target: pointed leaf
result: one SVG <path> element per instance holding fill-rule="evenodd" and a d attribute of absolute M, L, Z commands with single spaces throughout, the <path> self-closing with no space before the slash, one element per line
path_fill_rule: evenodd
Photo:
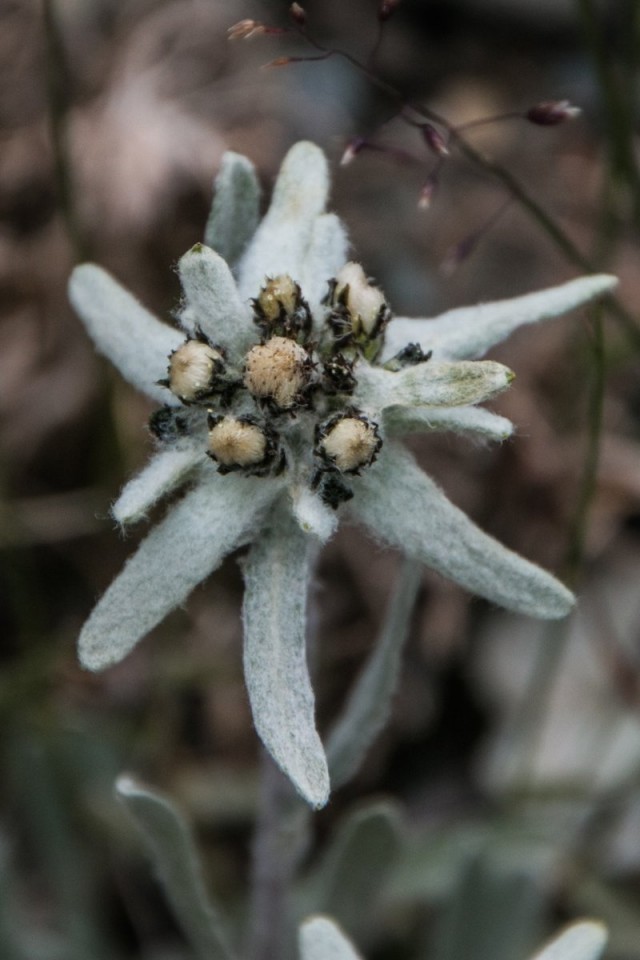
<path fill-rule="evenodd" d="M 241 301 L 234 279 L 226 262 L 213 250 L 202 244 L 197 244 L 182 257 L 177 265 L 185 297 L 185 303 L 180 315 L 180 323 L 191 335 L 200 329 L 214 345 L 228 349 L 232 359 L 238 360 L 244 351 L 257 340 L 257 332 L 248 306 Z"/>
<path fill-rule="evenodd" d="M 509 438 L 514 433 L 514 425 L 507 419 L 484 408 L 472 406 L 452 407 L 454 408 L 440 407 L 420 408 L 392 407 L 386 409 L 384 413 L 384 429 L 387 436 L 401 436 L 416 432 L 445 430 L 491 440 L 502 441 Z"/>
<path fill-rule="evenodd" d="M 299 932 L 299 944 L 301 960 L 360 960 L 359 956 L 351 943 L 333 921 L 326 917 L 317 916 L 307 919 L 302 925 Z"/>
<path fill-rule="evenodd" d="M 383 359 L 389 359 L 409 343 L 419 343 L 424 351 L 432 350 L 436 359 L 463 359 L 481 356 L 494 345 L 505 339 L 518 327 L 561 315 L 613 290 L 618 283 L 617 278 L 607 275 L 595 275 L 584 277 L 538 292 L 511 299 L 451 310 L 434 319 L 415 319 L 398 317 L 391 321 L 386 331 Z"/>
<path fill-rule="evenodd" d="M 253 164 L 245 156 L 229 151 L 223 155 L 219 172 L 214 182 L 214 197 L 205 232 L 205 243 L 230 264 L 234 263 L 240 256 L 253 235 L 257 226 L 259 212 L 260 188 Z"/>
<path fill-rule="evenodd" d="M 344 819 L 315 871 L 308 877 L 302 891 L 302 899 L 317 909 L 336 917 L 337 921 L 355 936 L 365 932 L 369 926 L 386 879 L 400 850 L 400 815 L 397 806 L 388 802 L 374 802 L 357 810 Z"/>
<path fill-rule="evenodd" d="M 394 372 L 360 363 L 357 372 L 358 383 L 354 392 L 354 400 L 367 410 L 378 411 L 394 406 L 420 407 L 425 406 L 454 406 L 478 403 L 490 398 L 508 387 L 514 378 L 514 374 L 506 367 L 493 361 L 466 361 L 450 363 L 426 361 Z"/>
<path fill-rule="evenodd" d="M 196 954 L 202 960 L 231 960 L 233 955 L 228 944 L 218 910 L 212 903 L 205 890 L 201 868 L 190 831 L 183 818 L 167 798 L 156 792 L 138 785 L 130 777 L 120 776 L 115 784 L 117 793 L 135 822 L 148 850 L 178 921 Z"/>
<path fill-rule="evenodd" d="M 74 269 L 69 284 L 69 298 L 74 308 L 83 321 L 88 333 L 99 351 L 115 365 L 126 380 L 155 400 L 164 403 L 172 403 L 171 394 L 155 382 L 166 375 L 169 354 L 184 342 L 184 335 L 158 320 L 112 277 L 96 264 L 84 264 Z"/>
<path fill-rule="evenodd" d="M 156 454 L 141 472 L 126 484 L 112 507 L 111 512 L 115 520 L 122 525 L 132 524 L 142 519 L 151 508 L 163 497 L 181 485 L 204 459 L 203 452 L 193 447 L 187 449 L 173 448 L 163 450 Z"/>
<path fill-rule="evenodd" d="M 321 150 L 313 144 L 303 141 L 292 147 L 285 158 L 275 185 L 270 207 L 248 248 L 239 266 L 239 285 L 242 298 L 256 297 L 267 276 L 288 274 L 301 285 L 304 281 L 304 267 L 316 219 L 325 209 L 329 184 L 327 162 Z"/>
<path fill-rule="evenodd" d="M 317 808 L 326 804 L 329 793 L 329 780 L 324 750 L 315 728 L 314 701 L 306 659 L 306 598 L 310 575 L 310 538 L 303 533 L 290 515 L 283 512 L 274 519 L 272 528 L 264 533 L 251 549 L 245 568 L 246 589 L 243 612 L 244 628 L 244 661 L 245 677 L 256 730 L 272 756 L 307 802 Z"/>
<path fill-rule="evenodd" d="M 79 641 L 79 657 L 83 666 L 92 670 L 99 670 L 119 661 L 165 616 L 184 601 L 192 590 L 218 566 L 226 555 L 254 534 L 261 516 L 275 496 L 279 485 L 277 481 L 231 476 L 223 477 L 213 473 L 177 503 L 144 541 L 98 603 L 82 630 Z"/>
<path fill-rule="evenodd" d="M 587 920 L 575 923 L 554 939 L 533 958 L 533 960 L 599 960 L 607 944 L 608 936 L 606 928 L 599 922 Z"/>
<path fill-rule="evenodd" d="M 357 773 L 371 746 L 387 721 L 398 680 L 402 652 L 409 628 L 422 577 L 421 567 L 413 561 L 406 561 L 402 564 L 386 618 L 378 639 L 369 658 L 349 695 L 346 705 L 327 738 L 327 755 L 332 784 L 335 789 L 347 782 Z"/>
<path fill-rule="evenodd" d="M 423 563 L 427 564 L 471 591 L 510 610 L 545 619 L 555 619 L 568 615 L 575 601 L 570 591 L 551 575 L 506 548 L 482 531 L 460 510 L 451 503 L 433 481 L 427 477 L 404 449 L 392 443 L 386 443 L 378 460 L 362 477 L 354 481 L 353 513 L 382 539 Z"/>
<path fill-rule="evenodd" d="M 329 280 L 334 278 L 347 261 L 348 240 L 344 226 L 335 214 L 324 214 L 317 217 L 314 223 L 308 251 L 305 257 L 301 284 L 304 295 L 309 302 L 314 313 L 321 310 L 321 302 L 327 293 Z"/>
<path fill-rule="evenodd" d="M 311 491 L 308 486 L 300 484 L 290 490 L 292 501 L 292 511 L 300 527 L 305 533 L 310 534 L 318 538 L 320 542 L 324 542 L 332 536 L 338 525 L 338 517 L 335 511 L 325 505 L 317 494 Z"/>

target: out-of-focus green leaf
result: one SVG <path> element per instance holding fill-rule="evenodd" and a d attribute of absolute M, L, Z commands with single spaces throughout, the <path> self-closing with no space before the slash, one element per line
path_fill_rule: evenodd
<path fill-rule="evenodd" d="M 240 256 L 255 230 L 258 222 L 260 190 L 254 167 L 246 157 L 228 151 L 222 158 L 220 169 L 214 183 L 215 192 L 211 210 L 205 230 L 205 243 L 223 257 L 229 264 L 233 264 Z"/>
<path fill-rule="evenodd" d="M 468 862 L 460 877 L 458 885 L 436 924 L 430 960 L 519 960 L 528 955 L 540 938 L 544 922 L 544 899 L 539 884 L 523 864 L 520 868 L 505 865 L 495 861 L 488 850 Z"/>
<path fill-rule="evenodd" d="M 100 960 L 110 957 L 108 932 L 100 924 L 97 896 L 99 860 L 95 855 L 95 847 L 89 849 L 72 815 L 73 804 L 79 801 L 78 786 L 69 775 L 60 741 L 51 736 L 22 732 L 8 735 L 7 742 L 10 787 L 20 799 L 22 818 L 28 832 L 29 846 L 41 867 L 55 904 L 54 926 L 64 945 L 65 960 Z"/>
<path fill-rule="evenodd" d="M 402 652 L 409 628 L 421 580 L 421 565 L 406 559 L 401 566 L 395 590 L 381 632 L 371 655 L 348 698 L 344 711 L 331 731 L 327 741 L 327 753 L 332 789 L 342 786 L 357 772 L 372 744 L 388 719 L 398 679 Z"/>
<path fill-rule="evenodd" d="M 317 868 L 306 880 L 299 892 L 297 916 L 304 916 L 315 910 L 333 916 L 351 934 L 357 937 L 360 931 L 370 926 L 375 904 L 381 893 L 385 880 L 398 852 L 400 841 L 400 818 L 398 810 L 393 804 L 380 802 L 360 809 L 344 821 Z"/>
<path fill-rule="evenodd" d="M 219 912 L 212 904 L 205 890 L 198 859 L 190 832 L 183 818 L 164 796 L 136 784 L 130 777 L 122 776 L 116 782 L 117 793 L 136 822 L 155 865 L 177 919 L 200 960 L 232 960 L 233 954 L 227 942 Z"/>
<path fill-rule="evenodd" d="M 639 960 L 640 956 L 640 910 L 635 899 L 629 893 L 629 888 L 622 889 L 606 882 L 598 876 L 588 872 L 568 889 L 568 899 L 573 913 L 595 916 L 602 920 L 610 932 L 610 951 L 613 956 Z"/>

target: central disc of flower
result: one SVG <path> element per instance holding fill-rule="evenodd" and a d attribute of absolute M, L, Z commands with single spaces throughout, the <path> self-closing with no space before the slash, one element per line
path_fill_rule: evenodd
<path fill-rule="evenodd" d="M 322 316 L 314 318 L 298 284 L 288 274 L 267 278 L 257 298 L 251 301 L 260 341 L 243 356 L 229 356 L 198 329 L 170 355 L 166 378 L 160 381 L 184 406 L 166 406 L 151 417 L 150 429 L 162 443 L 185 443 L 190 436 L 197 445 L 204 439 L 202 415 L 206 413 L 206 452 L 222 474 L 236 472 L 249 476 L 275 476 L 288 469 L 297 484 L 306 483 L 328 506 L 335 508 L 353 495 L 349 480 L 374 462 L 382 443 L 378 425 L 352 403 L 360 363 L 376 362 L 389 313 L 383 293 L 365 275 L 360 264 L 349 263 L 329 285 Z"/>
<path fill-rule="evenodd" d="M 306 350 L 292 339 L 280 336 L 274 336 L 265 343 L 253 347 L 246 356 L 243 383 L 247 390 L 255 397 L 261 400 L 270 401 L 280 410 L 289 410 L 304 400 L 304 392 L 309 383 L 312 369 L 311 360 Z"/>

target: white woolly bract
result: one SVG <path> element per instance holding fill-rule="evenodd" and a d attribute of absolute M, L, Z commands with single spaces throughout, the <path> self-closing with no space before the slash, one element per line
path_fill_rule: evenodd
<path fill-rule="evenodd" d="M 608 934 L 604 925 L 598 922 L 589 920 L 576 923 L 552 940 L 548 945 L 535 955 L 531 960 L 599 960 L 608 940 Z"/>
<path fill-rule="evenodd" d="M 260 192 L 258 180 L 253 164 L 246 157 L 228 150 L 222 157 L 219 172 L 214 181 L 214 198 L 205 231 L 205 243 L 219 254 L 231 265 L 240 257 L 254 233 L 258 223 Z"/>
<path fill-rule="evenodd" d="M 269 752 L 307 802 L 315 808 L 325 806 L 329 795 L 329 776 L 323 748 L 315 727 L 314 700 L 306 659 L 306 600 L 310 561 L 310 541 L 290 517 L 283 514 L 274 519 L 274 524 L 252 546 L 244 570 L 246 588 L 243 609 L 244 637 L 244 672 L 256 730 Z"/>
<path fill-rule="evenodd" d="M 337 273 L 346 260 L 348 243 L 345 227 L 334 213 L 319 215 L 314 222 L 308 249 L 304 259 L 301 283 L 304 295 L 314 313 L 317 331 L 321 330 L 321 321 L 323 314 L 320 305 L 328 290 L 328 283 Z"/>
<path fill-rule="evenodd" d="M 164 403 L 172 402 L 171 394 L 155 382 L 166 375 L 168 355 L 183 343 L 184 338 L 181 333 L 156 319 L 139 302 L 102 268 L 93 264 L 84 264 L 75 268 L 70 278 L 69 289 L 70 301 L 84 322 L 86 329 L 100 353 L 104 355 L 115 365 L 126 380 L 157 402 Z"/>
<path fill-rule="evenodd" d="M 353 514 L 382 539 L 475 593 L 508 609 L 544 619 L 556 619 L 568 615 L 575 601 L 570 591 L 550 574 L 511 551 L 483 532 L 460 510 L 451 503 L 433 481 L 423 473 L 408 452 L 393 442 L 388 442 L 383 448 L 378 461 L 354 483 L 355 495 L 351 507 Z"/>
<path fill-rule="evenodd" d="M 302 530 L 323 542 L 329 539 L 337 529 L 338 521 L 338 516 L 336 512 L 324 504 L 318 495 L 305 485 L 297 485 L 290 490 L 292 512 Z"/>
<path fill-rule="evenodd" d="M 602 274 L 579 278 L 562 285 L 516 298 L 451 310 L 434 319 L 394 318 L 387 327 L 382 360 L 387 360 L 410 342 L 418 342 L 424 351 L 432 350 L 435 359 L 464 359 L 482 356 L 491 347 L 505 339 L 518 327 L 561 315 L 613 290 L 618 282 L 616 277 Z"/>
<path fill-rule="evenodd" d="M 169 448 L 160 452 L 146 465 L 142 471 L 126 484 L 112 507 L 111 512 L 115 520 L 122 525 L 132 524 L 143 518 L 148 511 L 164 496 L 175 489 L 188 478 L 190 474 L 204 458 L 201 450 L 191 447 L 187 449 Z"/>
<path fill-rule="evenodd" d="M 197 244 L 180 259 L 178 269 L 186 301 L 180 315 L 180 324 L 192 335 L 199 328 L 214 345 L 223 347 L 233 355 L 241 354 L 255 339 L 256 333 L 250 310 L 240 299 L 233 276 L 226 262 L 213 250 L 202 244 Z"/>
<path fill-rule="evenodd" d="M 274 480 L 245 478 L 241 485 L 231 478 L 212 473 L 175 505 L 165 519 L 153 529 L 100 600 L 83 628 L 79 640 L 79 660 L 88 669 L 99 670 L 119 661 L 165 616 L 183 602 L 195 586 L 207 577 L 229 552 L 253 535 L 262 514 L 274 497 L 278 486 Z"/>
<path fill-rule="evenodd" d="M 334 921 L 327 917 L 321 916 L 308 918 L 301 926 L 299 932 L 299 950 L 301 960 L 360 960 L 360 957 L 349 940 Z"/>
<path fill-rule="evenodd" d="M 324 212 L 329 188 L 327 161 L 321 150 L 314 144 L 304 141 L 295 145 L 286 156 L 275 184 L 271 204 L 239 266 L 239 287 L 242 298 L 254 297 L 264 282 L 265 277 L 285 273 L 301 284 L 304 280 L 305 262 L 310 246 L 316 218 Z"/>
<path fill-rule="evenodd" d="M 418 407 L 423 406 L 455 406 L 479 403 L 495 395 L 508 387 L 515 375 L 506 367 L 493 361 L 471 362 L 438 362 L 426 361 L 394 372 L 362 364 L 358 369 L 358 383 L 354 393 L 354 401 L 368 411 L 381 411 L 390 406 Z"/>
<path fill-rule="evenodd" d="M 386 408 L 383 419 L 385 433 L 390 436 L 400 436 L 415 432 L 445 430 L 491 440 L 502 441 L 509 438 L 514 433 L 514 425 L 507 419 L 481 407 L 470 406 L 452 407 L 407 408 L 398 406 Z"/>

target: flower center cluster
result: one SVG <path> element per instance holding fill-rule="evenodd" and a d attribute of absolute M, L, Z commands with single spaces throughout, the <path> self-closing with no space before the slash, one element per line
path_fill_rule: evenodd
<path fill-rule="evenodd" d="M 288 470 L 294 480 L 314 488 L 325 503 L 335 508 L 353 495 L 347 479 L 373 463 L 382 444 L 378 425 L 353 404 L 358 362 L 376 359 L 390 314 L 381 290 L 366 278 L 361 266 L 350 262 L 329 285 L 321 324 L 314 329 L 313 316 L 298 284 L 286 275 L 267 279 L 257 298 L 252 301 L 255 323 L 261 339 L 242 357 L 232 357 L 198 331 L 169 356 L 167 376 L 161 383 L 180 401 L 180 407 L 164 407 L 153 415 L 149 427 L 162 442 L 171 443 L 185 436 L 206 436 L 205 449 L 220 473 L 236 472 L 253 476 L 269 476 Z"/>

